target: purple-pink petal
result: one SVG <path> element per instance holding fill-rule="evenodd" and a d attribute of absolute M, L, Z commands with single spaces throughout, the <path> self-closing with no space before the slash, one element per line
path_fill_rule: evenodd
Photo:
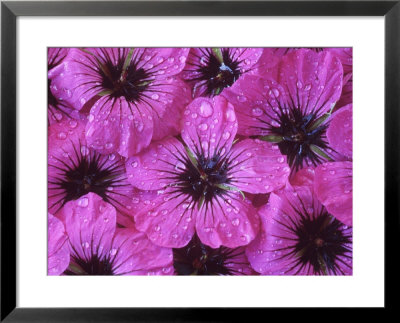
<path fill-rule="evenodd" d="M 303 112 L 321 114 L 329 111 L 339 98 L 342 90 L 343 69 L 340 60 L 330 53 L 325 51 L 317 53 L 312 50 L 300 49 L 286 55 L 282 59 L 280 66 L 280 72 L 278 82 L 286 88 L 290 101 L 293 101 L 294 105 L 301 107 Z"/>
<path fill-rule="evenodd" d="M 326 133 L 329 143 L 330 147 L 331 147 L 338 152 L 349 158 L 352 158 L 352 143 L 353 145 L 352 136 L 353 123 L 352 108 L 352 103 L 341 108 L 333 114 Z"/>
<path fill-rule="evenodd" d="M 230 248 L 234 248 L 246 245 L 254 239 L 258 232 L 259 228 L 259 220 L 255 209 L 252 205 L 250 200 L 241 196 L 238 192 L 232 191 L 228 194 L 216 197 L 210 204 L 206 203 L 202 206 L 196 218 L 196 231 L 201 241 L 205 244 L 213 248 L 217 248 L 222 245 Z"/>
<path fill-rule="evenodd" d="M 116 275 L 173 275 L 172 256 L 172 250 L 169 248 L 160 247 L 150 242 L 146 235 L 133 228 L 129 228 L 127 229 L 116 229 L 115 235 L 113 239 L 110 251 L 110 255 L 113 266 L 113 273 Z"/>
<path fill-rule="evenodd" d="M 231 173 L 232 179 L 232 184 L 240 190 L 254 194 L 265 193 L 271 192 L 284 186 L 290 173 L 290 169 L 286 162 L 286 157 L 281 154 L 277 145 L 256 139 L 245 139 L 233 145 L 231 155 L 233 160 L 233 164 Z"/>
<path fill-rule="evenodd" d="M 113 237 L 115 232 L 116 224 L 116 210 L 112 205 L 102 200 L 101 197 L 93 193 L 89 193 L 75 201 L 68 202 L 63 208 L 61 213 L 69 239 L 71 248 L 71 252 L 81 259 L 90 259 L 92 254 L 97 254 L 100 258 L 105 255 L 110 251 Z"/>
<path fill-rule="evenodd" d="M 175 138 L 167 138 L 162 141 L 152 143 L 147 149 L 136 155 L 126 160 L 126 169 L 129 183 L 134 186 L 142 190 L 156 190 L 165 188 L 168 185 L 172 185 L 174 182 L 173 174 L 177 171 L 184 171 L 186 168 L 184 160 L 186 153 L 182 144 Z"/>
<path fill-rule="evenodd" d="M 289 186 L 283 190 L 271 194 L 268 204 L 259 210 L 261 221 L 261 231 L 254 241 L 247 247 L 246 254 L 253 268 L 258 272 L 264 275 L 324 275 L 352 275 L 351 250 L 351 229 L 338 223 L 326 213 L 323 207 L 313 195 L 312 190 L 305 186 L 295 188 Z M 330 230 L 324 232 L 325 226 L 329 226 Z M 338 240 L 337 236 L 343 236 L 343 240 Z M 317 261 L 318 257 L 325 257 Z"/>
<path fill-rule="evenodd" d="M 157 245 L 165 247 L 179 248 L 185 246 L 191 239 L 194 233 L 197 213 L 197 209 L 187 196 L 175 192 L 175 188 L 169 188 L 155 192 L 152 197 L 149 193 L 137 196 L 138 200 L 137 211 L 134 215 L 136 228 L 140 231 L 145 232 L 150 240 Z"/>
<path fill-rule="evenodd" d="M 66 235 L 63 223 L 58 219 L 49 213 L 48 216 L 48 275 L 59 275 L 64 272 L 67 268 L 69 264 L 70 260 L 70 254 L 67 235 Z"/>
<path fill-rule="evenodd" d="M 315 169 L 315 177 L 314 188 L 316 196 L 332 215 L 342 222 L 347 225 L 352 226 L 352 178 L 353 169 L 352 162 L 346 161 L 342 162 L 331 162 L 320 165 Z"/>
<path fill-rule="evenodd" d="M 203 151 L 205 157 L 211 156 L 215 153 L 222 155 L 231 148 L 231 146 L 237 132 L 238 123 L 236 117 L 234 107 L 223 96 L 218 96 L 213 98 L 198 98 L 192 101 L 185 109 L 182 121 L 182 138 L 193 153 Z"/>

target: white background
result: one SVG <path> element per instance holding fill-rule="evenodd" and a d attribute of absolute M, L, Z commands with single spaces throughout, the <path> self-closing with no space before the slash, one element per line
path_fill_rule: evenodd
<path fill-rule="evenodd" d="M 351 18 L 291 18 L 287 17 L 217 18 L 154 18 L 66 18 L 18 17 L 18 130 L 17 134 L 18 162 L 18 191 L 17 240 L 18 260 L 17 305 L 21 307 L 135 307 L 238 306 L 242 307 L 303 306 L 383 306 L 384 280 L 384 124 L 384 18 L 367 17 Z M 283 46 L 303 47 L 312 46 L 323 47 L 328 46 L 353 47 L 354 57 L 354 224 L 354 274 L 350 277 L 151 277 L 144 276 L 114 277 L 48 277 L 46 272 L 47 254 L 47 89 L 47 46 L 210 46 L 227 46 L 260 47 Z"/>

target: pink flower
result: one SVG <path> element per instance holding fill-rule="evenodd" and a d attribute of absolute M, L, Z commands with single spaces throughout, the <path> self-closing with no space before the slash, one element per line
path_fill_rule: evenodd
<path fill-rule="evenodd" d="M 121 155 L 127 157 L 140 151 L 149 144 L 153 135 L 154 118 L 162 118 L 165 112 L 167 104 L 174 99 L 175 93 L 180 91 L 181 83 L 172 77 L 177 74 L 183 69 L 189 49 L 167 48 L 160 49 L 152 48 L 100 48 L 78 49 L 74 48 L 63 63 L 57 77 L 53 78 L 51 88 L 54 95 L 61 98 L 78 110 L 90 110 L 89 122 L 86 128 L 88 144 L 101 153 L 108 153 L 117 152 Z"/>
<path fill-rule="evenodd" d="M 70 253 L 68 245 L 68 238 L 65 232 L 64 226 L 62 222 L 58 219 L 49 213 L 48 216 L 48 275 L 59 275 L 64 272 L 67 268 L 69 264 L 70 260 Z"/>
<path fill-rule="evenodd" d="M 332 216 L 314 196 L 312 190 L 308 186 L 294 187 L 289 185 L 284 189 L 271 194 L 268 204 L 259 211 L 262 225 L 259 236 L 248 246 L 246 251 L 248 259 L 255 270 L 264 275 L 352 275 L 352 229 L 346 226 Z"/>
<path fill-rule="evenodd" d="M 196 234 L 189 243 L 189 244 L 184 247 L 177 249 L 173 249 L 175 274 L 180 275 L 252 275 L 256 274 L 250 265 L 245 254 L 245 247 L 240 247 L 233 249 L 227 248 L 222 246 L 216 249 L 214 249 L 202 243 Z"/>
<path fill-rule="evenodd" d="M 48 123 L 51 124 L 59 121 L 65 118 L 69 118 L 73 113 L 73 108 L 69 104 L 65 102 L 61 99 L 54 96 L 50 89 L 51 89 L 51 81 L 55 74 L 57 76 L 57 70 L 61 64 L 68 54 L 69 50 L 68 48 L 49 48 L 48 51 Z"/>
<path fill-rule="evenodd" d="M 184 79 L 191 83 L 193 87 L 193 97 L 204 96 L 214 96 L 220 94 L 224 89 L 233 85 L 238 80 L 240 76 L 252 70 L 263 52 L 263 48 L 191 48 L 185 69 L 182 74 Z"/>
<path fill-rule="evenodd" d="M 329 126 L 326 133 L 329 144 L 334 150 L 350 159 L 352 158 L 352 103 L 336 111 L 332 116 Z"/>
<path fill-rule="evenodd" d="M 329 213 L 348 226 L 352 226 L 352 177 L 353 169 L 352 162 L 346 161 L 341 162 L 332 162 L 319 165 L 315 170 L 315 178 L 314 187 L 315 193 L 320 202 L 325 206 Z"/>
<path fill-rule="evenodd" d="M 233 144 L 238 126 L 233 106 L 220 95 L 212 99 L 204 98 L 195 99 L 184 111 L 181 135 L 184 143 L 174 138 L 170 138 L 150 145 L 148 149 L 139 154 L 128 159 L 126 164 L 128 179 L 132 185 L 142 190 L 158 190 L 153 198 L 145 197 L 141 199 L 141 210 L 134 215 L 137 229 L 146 233 L 153 242 L 160 245 L 178 248 L 184 246 L 189 242 L 196 231 L 202 243 L 215 248 L 222 245 L 232 248 L 244 245 L 253 240 L 258 230 L 258 219 L 250 200 L 241 195 L 241 191 L 252 193 L 267 193 L 284 186 L 290 171 L 283 156 L 270 143 L 248 139 Z"/>
<path fill-rule="evenodd" d="M 56 213 L 69 201 L 76 200 L 90 192 L 96 193 L 106 202 L 110 203 L 118 210 L 121 217 L 126 216 L 130 211 L 133 192 L 133 187 L 127 182 L 126 177 L 124 161 L 121 157 L 116 154 L 103 155 L 88 147 L 85 138 L 85 124 L 81 121 L 73 120 L 59 122 L 50 126 L 48 136 L 48 207 L 51 212 Z"/>
<path fill-rule="evenodd" d="M 171 249 L 159 247 L 151 243 L 144 234 L 137 231 L 133 228 L 116 229 L 116 210 L 112 205 L 107 203 L 99 196 L 93 193 L 89 193 L 77 200 L 68 202 L 61 211 L 61 215 L 65 222 L 65 229 L 68 236 L 68 246 L 70 254 L 69 267 L 63 273 L 67 275 L 158 275 L 168 273 L 173 274 Z"/>
<path fill-rule="evenodd" d="M 317 53 L 311 50 L 299 49 L 284 56 L 277 68 L 278 82 L 251 75 L 245 75 L 223 94 L 236 107 L 239 123 L 239 134 L 259 137 L 264 140 L 276 143 L 282 154 L 286 155 L 292 171 L 297 171 L 306 166 L 315 166 L 330 159 L 329 153 L 333 151 L 329 148 L 326 138 L 326 130 L 328 126 L 329 114 L 332 110 L 341 93 L 343 73 L 340 61 L 328 52 Z"/>

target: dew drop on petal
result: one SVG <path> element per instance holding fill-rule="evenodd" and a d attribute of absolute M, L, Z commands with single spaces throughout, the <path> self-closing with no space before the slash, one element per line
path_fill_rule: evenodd
<path fill-rule="evenodd" d="M 247 100 L 248 99 L 244 96 L 239 96 L 241 95 L 237 96 L 237 100 L 242 103 L 246 102 Z"/>
<path fill-rule="evenodd" d="M 236 118 L 235 113 L 233 109 L 228 109 L 226 112 L 226 117 L 228 121 L 232 122 L 236 120 Z"/>
<path fill-rule="evenodd" d="M 57 138 L 62 140 L 66 139 L 67 135 L 65 132 L 60 132 L 59 134 L 58 132 Z"/>
<path fill-rule="evenodd" d="M 203 141 L 201 144 L 202 148 L 205 150 L 209 149 L 208 148 L 208 142 L 207 141 Z"/>
<path fill-rule="evenodd" d="M 201 123 L 198 127 L 200 130 L 205 131 L 208 129 L 208 125 L 204 123 L 202 125 Z"/>
<path fill-rule="evenodd" d="M 230 138 L 230 133 L 229 132 L 225 132 L 223 135 L 223 138 L 226 140 Z"/>
<path fill-rule="evenodd" d="M 85 146 L 81 146 L 80 150 L 82 155 L 84 156 L 88 155 L 89 151 L 89 149 Z"/>
<path fill-rule="evenodd" d="M 114 248 L 112 249 L 111 249 L 109 253 L 110 253 L 111 257 L 112 256 L 116 255 L 117 251 L 118 250 Z"/>
<path fill-rule="evenodd" d="M 87 207 L 88 205 L 88 198 L 84 197 L 82 198 L 78 201 L 78 205 L 81 207 Z"/>
<path fill-rule="evenodd" d="M 264 113 L 263 112 L 260 108 L 256 107 L 257 108 L 253 108 L 252 111 L 252 115 L 255 116 L 260 116 Z"/>
<path fill-rule="evenodd" d="M 298 80 L 296 84 L 297 88 L 301 89 L 303 86 L 302 82 L 299 80 Z"/>
<path fill-rule="evenodd" d="M 232 225 L 234 226 L 238 226 L 240 224 L 240 220 L 237 218 L 236 218 L 232 220 Z"/>
<path fill-rule="evenodd" d="M 208 117 L 212 115 L 213 113 L 213 109 L 212 105 L 208 102 L 207 101 L 203 101 L 200 106 L 198 110 L 199 114 L 203 117 Z"/>

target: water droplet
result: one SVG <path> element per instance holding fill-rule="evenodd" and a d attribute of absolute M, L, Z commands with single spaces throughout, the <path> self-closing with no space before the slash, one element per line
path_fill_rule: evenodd
<path fill-rule="evenodd" d="M 328 172 L 332 175 L 334 175 L 336 173 L 335 170 L 331 170 Z"/>
<path fill-rule="evenodd" d="M 279 90 L 275 88 L 274 88 L 269 91 L 269 95 L 274 97 L 278 97 L 280 94 Z"/>
<path fill-rule="evenodd" d="M 226 112 L 226 117 L 228 121 L 232 122 L 236 120 L 236 118 L 235 113 L 233 109 L 228 109 Z"/>
<path fill-rule="evenodd" d="M 201 144 L 201 145 L 204 150 L 208 150 L 208 146 L 209 146 L 207 141 L 203 141 Z"/>
<path fill-rule="evenodd" d="M 208 117 L 212 115 L 213 113 L 213 108 L 211 104 L 206 101 L 203 101 L 200 106 L 198 110 L 199 114 L 203 117 Z"/>
<path fill-rule="evenodd" d="M 297 86 L 297 88 L 301 89 L 303 86 L 302 82 L 299 80 L 298 80 L 296 84 Z"/>
<path fill-rule="evenodd" d="M 226 140 L 230 138 L 230 133 L 229 132 L 225 132 L 223 135 L 223 138 Z"/>
<path fill-rule="evenodd" d="M 106 149 L 111 149 L 113 147 L 113 143 L 106 143 L 105 146 Z"/>
<path fill-rule="evenodd" d="M 60 113 L 55 113 L 54 116 L 55 119 L 59 121 L 62 119 L 62 114 Z"/>
<path fill-rule="evenodd" d="M 168 60 L 169 63 L 173 63 L 175 59 L 173 58 L 175 57 L 169 57 Z"/>
<path fill-rule="evenodd" d="M 66 139 L 67 135 L 67 134 L 63 132 L 59 132 L 61 133 L 58 133 L 57 137 L 62 140 Z"/>
<path fill-rule="evenodd" d="M 159 95 L 158 94 L 154 94 L 150 97 L 154 100 L 158 100 L 159 99 Z"/>
<path fill-rule="evenodd" d="M 237 96 L 237 100 L 240 102 L 242 102 L 242 103 L 247 101 L 247 98 L 244 96 Z"/>
<path fill-rule="evenodd" d="M 136 161 L 135 161 L 131 163 L 131 166 L 135 168 L 138 166 L 138 162 Z"/>
<path fill-rule="evenodd" d="M 252 115 L 255 116 L 261 116 L 263 113 L 262 109 L 261 109 L 258 107 L 254 108 L 252 110 Z"/>
<path fill-rule="evenodd" d="M 205 124 L 200 124 L 198 127 L 200 130 L 205 131 L 208 129 L 208 125 L 204 123 Z"/>
<path fill-rule="evenodd" d="M 114 249 L 111 249 L 109 253 L 110 253 L 111 256 L 115 256 L 117 252 L 117 249 L 113 248 Z"/>
<path fill-rule="evenodd" d="M 232 220 L 232 225 L 234 226 L 238 226 L 240 224 L 240 220 L 237 218 L 236 218 Z"/>
<path fill-rule="evenodd" d="M 78 205 L 81 207 L 87 207 L 89 202 L 88 199 L 89 198 L 84 197 L 82 198 L 78 201 Z"/>
<path fill-rule="evenodd" d="M 95 118 L 93 114 L 89 114 L 88 118 L 89 122 L 92 122 L 94 119 Z"/>
<path fill-rule="evenodd" d="M 80 150 L 82 155 L 84 156 L 88 155 L 89 151 L 89 148 L 85 146 L 81 146 Z"/>
<path fill-rule="evenodd" d="M 78 124 L 79 123 L 75 120 L 70 120 L 69 122 L 69 126 L 72 128 L 76 128 L 76 127 Z"/>
<path fill-rule="evenodd" d="M 158 225 L 157 224 L 154 228 L 154 229 L 156 232 L 160 231 L 161 227 Z"/>
<path fill-rule="evenodd" d="M 87 250 L 89 248 L 90 244 L 88 242 L 84 242 L 83 244 L 82 242 L 82 247 L 86 248 Z"/>
<path fill-rule="evenodd" d="M 197 113 L 192 113 L 191 116 L 193 119 L 197 118 L 198 114 L 197 116 Z"/>
<path fill-rule="evenodd" d="M 285 159 L 282 155 L 281 157 L 278 157 L 277 160 L 279 163 L 283 163 Z"/>

